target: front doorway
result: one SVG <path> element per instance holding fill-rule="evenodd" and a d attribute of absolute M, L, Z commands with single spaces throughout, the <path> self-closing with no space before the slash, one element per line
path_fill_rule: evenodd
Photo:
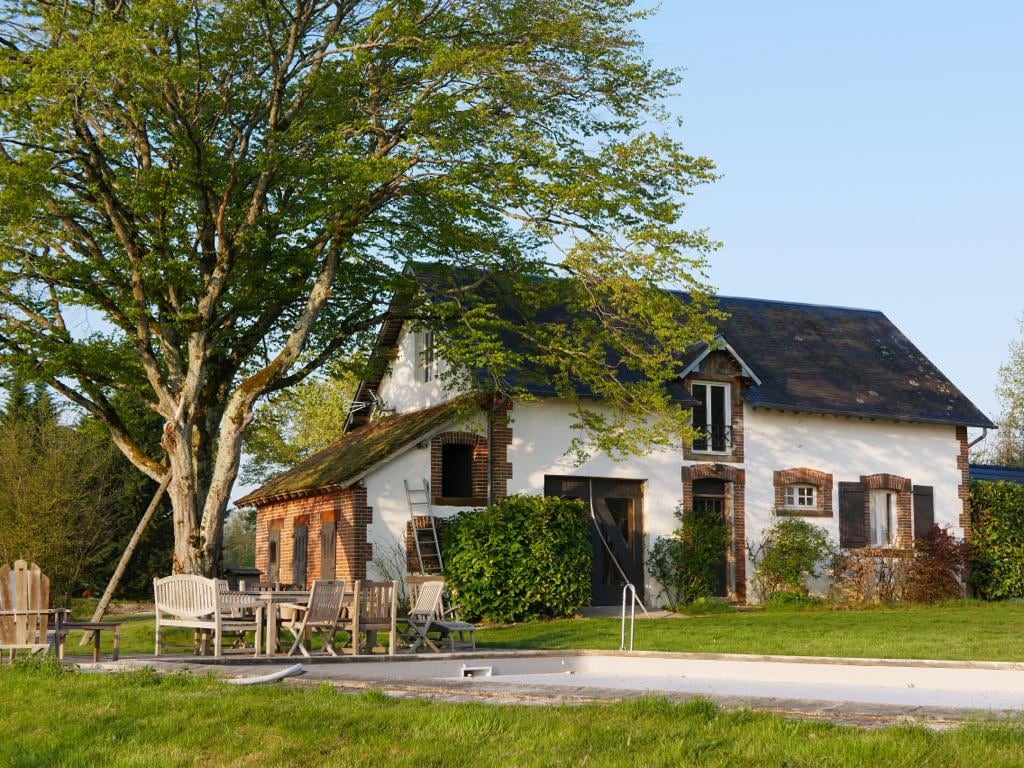
<path fill-rule="evenodd" d="M 718 479 L 700 479 L 693 482 L 693 510 L 695 514 L 702 515 L 712 514 L 726 519 L 726 482 Z M 714 597 L 729 598 L 729 552 L 727 546 L 715 561 L 715 586 Z"/>
<path fill-rule="evenodd" d="M 545 479 L 545 495 L 581 499 L 590 506 L 593 512 L 591 523 L 591 539 L 593 556 L 592 577 L 592 606 L 620 605 L 623 588 L 627 581 L 636 587 L 638 596 L 643 600 L 644 570 L 643 527 L 643 481 L 569 476 L 547 475 Z"/>

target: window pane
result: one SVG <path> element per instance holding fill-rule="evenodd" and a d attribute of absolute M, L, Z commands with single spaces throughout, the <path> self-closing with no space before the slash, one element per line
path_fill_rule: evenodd
<path fill-rule="evenodd" d="M 785 504 L 788 506 L 793 506 L 795 503 L 795 489 L 792 487 L 785 487 Z"/>
<path fill-rule="evenodd" d="M 726 424 L 725 411 L 725 386 L 712 386 L 710 389 L 710 406 L 711 425 L 715 427 L 721 427 Z"/>
<path fill-rule="evenodd" d="M 694 407 L 693 412 L 693 422 L 695 426 L 704 426 L 707 422 L 707 397 L 706 386 L 702 384 L 694 384 L 692 390 L 693 397 L 700 401 L 700 404 Z"/>

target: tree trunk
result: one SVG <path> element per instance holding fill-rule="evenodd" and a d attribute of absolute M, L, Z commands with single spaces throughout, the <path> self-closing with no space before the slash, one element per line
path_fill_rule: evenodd
<path fill-rule="evenodd" d="M 174 531 L 174 545 L 172 573 L 206 575 L 209 569 L 203 559 L 203 548 L 200 534 L 196 474 L 192 437 L 192 426 L 190 422 L 169 422 L 164 427 L 163 445 L 169 460 L 171 478 L 167 491 L 172 507 Z"/>

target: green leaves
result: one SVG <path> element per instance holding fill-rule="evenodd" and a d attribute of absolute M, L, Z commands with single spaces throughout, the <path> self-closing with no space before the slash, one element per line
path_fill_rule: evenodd
<path fill-rule="evenodd" d="M 514 496 L 499 501 L 490 507 L 460 514 L 446 524 L 443 530 L 443 552 L 449 584 L 456 590 L 462 610 L 469 618 L 505 623 L 532 619 L 570 616 L 589 601 L 591 586 L 591 562 L 590 521 L 582 501 L 554 497 Z"/>
<path fill-rule="evenodd" d="M 1024 486 L 1008 482 L 973 481 L 970 487 L 972 502 L 971 539 L 972 559 L 969 570 L 969 581 L 981 596 L 991 599 L 1024 598 Z"/>
<path fill-rule="evenodd" d="M 647 566 L 650 573 L 661 586 L 668 605 L 673 607 L 715 596 L 719 571 L 723 567 L 731 534 L 729 524 L 720 512 L 710 508 L 683 512 L 681 508 L 676 510 L 675 515 L 682 525 L 669 537 L 658 537 L 648 555 Z"/>

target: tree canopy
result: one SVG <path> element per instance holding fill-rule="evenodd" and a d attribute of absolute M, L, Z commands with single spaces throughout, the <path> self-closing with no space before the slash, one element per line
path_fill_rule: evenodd
<path fill-rule="evenodd" d="M 525 318 L 545 365 L 554 365 L 558 383 L 589 382 L 624 417 L 581 419 L 594 432 L 664 440 L 675 428 L 652 432 L 644 425 L 678 417 L 663 388 L 683 347 L 710 334 L 703 270 L 713 241 L 681 223 L 685 197 L 715 176 L 710 160 L 690 154 L 662 128 L 671 119 L 661 105 L 680 75 L 653 66 L 644 56 L 632 0 L 73 0 L 0 0 L 0 345 L 5 365 L 48 385 L 104 423 L 129 461 L 154 480 L 171 473 L 176 570 L 209 571 L 216 562 L 230 490 L 238 472 L 242 440 L 258 400 L 295 385 L 339 354 L 349 354 L 386 315 L 389 297 L 404 289 L 402 267 L 410 258 L 469 267 L 504 276 L 512 290 L 528 296 L 537 275 L 565 276 L 588 319 L 580 326 Z M 457 363 L 502 365 L 501 331 L 511 324 L 483 304 L 460 314 L 457 292 L 445 312 L 411 303 L 403 311 L 428 323 L 434 313 L 456 318 L 468 341 L 450 346 Z M 164 422 L 160 451 L 149 450 L 122 411 L 125 402 L 143 403 Z M 627 359 L 646 376 L 632 385 L 619 381 L 609 351 Z M 658 289 L 663 285 L 687 288 L 694 298 L 687 306 Z"/>
<path fill-rule="evenodd" d="M 1024 466 L 1024 319 L 1020 325 L 1021 335 L 1010 343 L 1008 360 L 999 368 L 999 383 L 996 390 L 1001 406 L 998 431 L 995 436 L 994 445 L 986 450 L 984 459 L 993 463 L 1014 466 Z"/>

